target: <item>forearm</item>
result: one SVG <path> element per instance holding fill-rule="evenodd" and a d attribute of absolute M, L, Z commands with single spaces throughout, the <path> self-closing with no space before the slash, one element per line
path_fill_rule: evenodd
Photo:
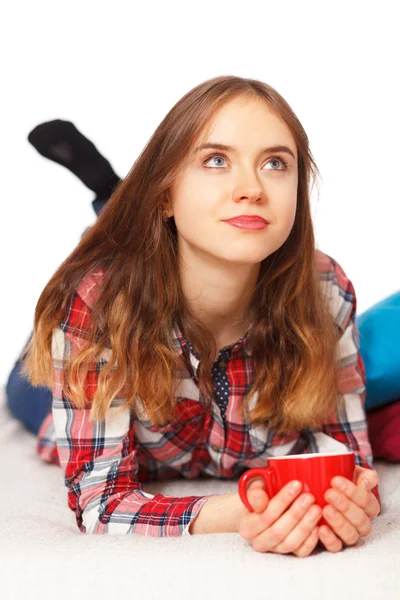
<path fill-rule="evenodd" d="M 227 533 L 236 533 L 238 530 L 239 519 L 248 511 L 241 501 L 238 492 L 223 494 L 211 497 L 204 505 L 197 516 L 191 524 L 189 530 L 190 534 Z"/>

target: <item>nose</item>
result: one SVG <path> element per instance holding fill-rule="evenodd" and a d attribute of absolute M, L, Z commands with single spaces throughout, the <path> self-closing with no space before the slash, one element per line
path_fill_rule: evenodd
<path fill-rule="evenodd" d="M 245 174 L 240 177 L 240 179 L 234 189 L 233 196 L 235 201 L 240 201 L 244 199 L 247 199 L 252 202 L 261 201 L 265 201 L 266 195 L 263 186 L 253 171 L 249 169 Z"/>
<path fill-rule="evenodd" d="M 236 193 L 234 197 L 235 201 L 249 200 L 251 202 L 264 201 L 265 199 L 265 194 L 262 189 L 247 188 L 245 192 Z"/>

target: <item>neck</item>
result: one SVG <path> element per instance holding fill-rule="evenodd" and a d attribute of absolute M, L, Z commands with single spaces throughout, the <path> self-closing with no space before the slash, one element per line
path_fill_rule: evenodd
<path fill-rule="evenodd" d="M 223 262 L 208 256 L 207 260 L 196 253 L 192 253 L 188 247 L 185 260 L 181 260 L 180 276 L 183 293 L 190 308 L 213 333 L 216 340 L 223 340 L 233 338 L 239 334 L 244 334 L 252 320 L 249 310 L 260 268 L 260 263 L 250 264 L 242 264 Z"/>

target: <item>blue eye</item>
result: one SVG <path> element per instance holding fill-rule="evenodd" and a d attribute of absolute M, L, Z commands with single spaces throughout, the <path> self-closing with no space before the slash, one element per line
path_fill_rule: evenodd
<path fill-rule="evenodd" d="M 280 169 L 271 169 L 269 170 L 278 171 L 286 171 L 288 168 L 288 164 L 286 160 L 281 156 L 278 155 L 268 160 L 267 164 L 270 162 L 281 162 L 284 168 Z M 208 162 L 212 159 L 217 158 L 221 158 L 226 161 L 226 157 L 222 154 L 214 153 L 206 158 L 203 162 L 202 164 L 205 166 L 207 162 Z M 216 167 L 207 167 L 206 165 L 206 168 L 213 169 Z M 221 165 L 217 168 L 223 168 L 223 165 Z"/>
<path fill-rule="evenodd" d="M 274 158 L 273 158 L 268 161 L 269 162 L 281 162 L 284 166 L 286 168 L 282 169 L 271 169 L 274 170 L 286 170 L 287 163 L 282 159 Z"/>
<path fill-rule="evenodd" d="M 225 160 L 225 157 L 222 155 L 218 154 L 214 154 L 207 157 L 203 163 L 204 164 L 210 160 L 214 158 L 221 158 Z M 214 168 L 212 167 L 206 167 L 209 168 Z"/>

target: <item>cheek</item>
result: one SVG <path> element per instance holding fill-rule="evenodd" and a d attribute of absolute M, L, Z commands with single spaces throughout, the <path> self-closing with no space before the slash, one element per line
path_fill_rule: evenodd
<path fill-rule="evenodd" d="M 193 182 L 191 185 L 181 189 L 179 193 L 175 198 L 174 203 L 174 213 L 177 226 L 180 223 L 183 228 L 190 224 L 192 228 L 194 222 L 200 226 L 205 223 L 209 223 L 213 218 L 218 219 L 218 194 L 215 188 L 204 189 L 204 186 L 196 186 Z"/>
<path fill-rule="evenodd" d="M 287 225 L 289 228 L 291 230 L 295 221 L 296 215 L 296 203 L 292 203 L 294 204 L 288 209 L 287 216 Z"/>
<path fill-rule="evenodd" d="M 291 230 L 295 220 L 296 215 L 297 203 L 297 198 L 292 196 L 288 198 L 282 198 L 280 202 L 274 203 L 274 214 L 277 222 L 283 229 L 287 229 Z"/>
<path fill-rule="evenodd" d="M 189 197 L 181 202 L 176 204 L 174 208 L 174 216 L 178 228 L 184 229 L 189 227 L 192 229 L 195 222 L 200 226 L 206 216 L 206 207 L 201 205 L 193 196 Z"/>

